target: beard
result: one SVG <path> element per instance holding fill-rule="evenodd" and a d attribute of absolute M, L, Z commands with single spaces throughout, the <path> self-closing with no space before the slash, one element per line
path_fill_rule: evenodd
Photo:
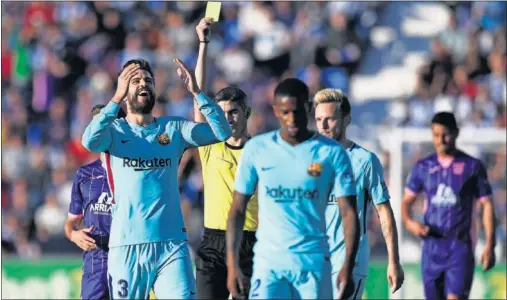
<path fill-rule="evenodd" d="M 131 109 L 134 114 L 150 114 L 154 106 L 155 102 L 155 96 L 153 92 L 149 89 L 144 89 L 146 90 L 139 89 L 133 96 L 128 98 L 127 100 Z M 139 95 L 142 91 L 146 91 L 148 95 L 146 101 L 142 102 L 141 103 L 138 99 Z"/>
<path fill-rule="evenodd" d="M 337 128 L 334 129 L 332 133 L 333 137 L 330 137 L 338 141 L 342 141 L 343 137 L 344 139 L 346 127 L 343 120 L 338 124 L 337 123 Z"/>
<path fill-rule="evenodd" d="M 326 131 L 319 132 L 323 135 L 329 138 L 333 139 L 337 141 L 341 141 L 344 135 L 344 130 L 342 129 L 338 131 L 334 130 Z"/>

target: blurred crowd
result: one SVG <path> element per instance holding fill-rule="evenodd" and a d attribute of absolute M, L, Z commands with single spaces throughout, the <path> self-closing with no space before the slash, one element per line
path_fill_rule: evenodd
<path fill-rule="evenodd" d="M 499 127 L 503 128 L 507 127 L 506 102 L 506 22 L 507 4 L 503 2 L 457 2 L 449 4 L 452 12 L 447 28 L 431 40 L 430 60 L 419 70 L 417 86 L 413 95 L 409 95 L 406 99 L 395 99 L 390 105 L 394 107 L 398 106 L 394 113 L 386 121 L 389 125 L 398 126 L 427 127 L 434 112 L 446 110 L 454 112 L 461 127 Z"/>
<path fill-rule="evenodd" d="M 91 117 L 91 107 L 106 103 L 114 92 L 117 77 L 123 63 L 132 58 L 143 57 L 150 61 L 155 72 L 157 98 L 153 113 L 157 116 L 166 114 L 192 118 L 192 99 L 181 83 L 172 60 L 176 57 L 193 67 L 197 59 L 198 42 L 195 27 L 204 14 L 206 2 L 2 2 L 2 49 L 1 53 L 2 95 L 2 247 L 10 253 L 26 258 L 38 258 L 41 254 L 69 252 L 79 253 L 79 249 L 64 239 L 63 227 L 67 214 L 73 178 L 78 167 L 97 158 L 82 147 L 81 136 Z M 239 85 L 250 97 L 253 113 L 248 127 L 253 135 L 278 127 L 270 106 L 274 88 L 282 77 L 297 76 L 309 85 L 312 94 L 324 87 L 339 88 L 347 92 L 350 78 L 358 69 L 367 49 L 371 47 L 370 30 L 377 24 L 386 5 L 397 5 L 383 2 L 266 2 L 222 2 L 221 21 L 213 25 L 209 48 L 207 92 L 211 95 L 229 84 Z M 432 41 L 432 58 L 420 72 L 420 80 L 415 94 L 405 99 L 393 99 L 393 103 L 406 105 L 406 114 L 390 114 L 385 121 L 391 126 L 427 126 L 434 110 L 453 109 L 463 126 L 506 126 L 505 93 L 505 3 L 459 3 L 451 4 L 453 12 L 448 28 Z M 202 223 L 202 182 L 199 159 L 195 151 L 186 151 L 180 166 L 182 206 L 193 245 L 198 244 Z M 505 153 L 495 155 L 488 165 L 490 176 L 495 179 L 497 213 L 502 219 L 503 237 L 505 241 Z M 373 216 L 370 226 L 373 254 L 386 251 L 377 218 Z"/>

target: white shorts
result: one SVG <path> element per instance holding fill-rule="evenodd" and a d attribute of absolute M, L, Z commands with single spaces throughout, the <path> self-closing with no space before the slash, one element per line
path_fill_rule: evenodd
<path fill-rule="evenodd" d="M 108 279 L 110 294 L 110 299 L 149 299 L 150 291 L 153 288 L 155 294 L 158 299 L 196 299 L 196 286 L 191 262 L 186 241 L 165 241 L 125 246 L 115 247 L 109 249 L 108 270 Z"/>
<path fill-rule="evenodd" d="M 256 270 L 254 265 L 254 269 L 251 281 L 249 299 L 330 299 L 332 295 L 331 278 L 331 271 L 330 267 L 325 270 L 319 271 L 298 271 L 288 270 L 284 271 L 280 270 Z"/>

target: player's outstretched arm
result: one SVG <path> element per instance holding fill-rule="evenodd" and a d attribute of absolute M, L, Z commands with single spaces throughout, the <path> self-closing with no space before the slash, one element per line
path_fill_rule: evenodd
<path fill-rule="evenodd" d="M 87 228 L 78 229 L 82 221 L 82 216 L 69 215 L 64 228 L 65 234 L 68 239 L 74 243 L 84 251 L 90 251 L 96 249 L 96 245 L 95 240 L 88 235 L 91 231 L 93 229 L 93 225 Z"/>
<path fill-rule="evenodd" d="M 482 220 L 484 228 L 486 243 L 485 248 L 481 257 L 481 264 L 483 268 L 483 271 L 487 271 L 494 267 L 496 260 L 494 249 L 496 244 L 495 235 L 495 221 L 494 206 L 490 198 L 489 197 L 481 199 L 482 213 Z"/>
<path fill-rule="evenodd" d="M 82 222 L 84 216 L 80 215 L 73 215 L 69 214 L 65 223 L 64 228 L 64 232 L 67 238 L 72 241 L 72 231 L 77 230 Z"/>
<path fill-rule="evenodd" d="M 402 202 L 401 208 L 402 220 L 404 224 L 408 231 L 415 235 L 420 237 L 424 237 L 429 234 L 430 228 L 427 226 L 413 219 L 411 214 L 412 204 L 416 201 L 418 194 L 422 189 L 424 180 L 424 174 L 419 174 L 424 172 L 422 172 L 418 163 L 412 168 L 412 169 L 407 179 L 407 182 Z"/>
<path fill-rule="evenodd" d="M 421 237 L 426 237 L 429 233 L 429 227 L 413 219 L 411 213 L 412 206 L 417 198 L 417 194 L 414 193 L 410 190 L 406 189 L 402 202 L 401 208 L 402 218 L 404 224 L 408 231 L 415 235 Z"/>
<path fill-rule="evenodd" d="M 117 89 L 111 101 L 95 116 L 87 127 L 82 137 L 82 145 L 91 152 L 104 152 L 110 148 L 112 140 L 112 125 L 120 109 L 120 102 L 126 97 L 130 80 L 139 71 L 140 65 L 132 64 L 123 70 L 118 79 Z"/>
<path fill-rule="evenodd" d="M 227 254 L 227 266 L 228 272 L 227 285 L 230 292 L 234 298 L 246 298 L 245 291 L 249 290 L 248 287 L 248 280 L 241 271 L 239 264 L 239 255 L 240 247 L 243 235 L 243 231 L 246 215 L 247 204 L 251 196 L 252 195 L 246 195 L 235 191 L 233 197 L 233 202 L 229 214 L 226 234 Z"/>
<path fill-rule="evenodd" d="M 381 162 L 375 154 L 371 153 L 368 166 L 365 170 L 366 185 L 369 196 L 376 208 L 380 219 L 382 232 L 385 240 L 388 252 L 388 262 L 387 277 L 389 285 L 392 289 L 392 293 L 396 292 L 402 285 L 404 280 L 404 273 L 400 263 L 398 243 L 398 234 L 393 211 L 390 202 L 390 195 L 383 175 L 384 171 Z M 366 228 L 366 215 L 364 215 L 364 225 Z"/>
<path fill-rule="evenodd" d="M 206 93 L 205 89 L 206 87 L 206 80 L 207 54 L 208 46 L 210 31 L 210 27 L 212 22 L 210 18 L 203 18 L 196 27 L 196 31 L 199 39 L 199 50 L 195 73 L 198 88 L 204 93 Z M 194 99 L 194 122 L 205 123 L 206 119 L 200 111 L 196 101 Z"/>
<path fill-rule="evenodd" d="M 345 246 L 346 251 L 344 264 L 338 276 L 339 290 L 344 290 L 340 299 L 347 299 L 354 294 L 354 283 L 352 278 L 352 274 L 359 245 L 360 233 L 360 226 L 357 213 L 356 196 L 352 195 L 353 196 L 346 196 L 338 198 L 338 204 L 343 223 Z"/>
<path fill-rule="evenodd" d="M 495 235 L 496 222 L 495 221 L 494 206 L 491 199 L 492 189 L 488 179 L 487 172 L 482 162 L 477 163 L 476 176 L 476 184 L 477 197 L 482 209 L 482 221 L 484 228 L 486 243 L 484 250 L 481 257 L 481 264 L 485 272 L 489 270 L 494 266 L 496 261 L 494 249 L 496 244 Z"/>
<path fill-rule="evenodd" d="M 232 135 L 232 130 L 228 122 L 222 109 L 211 99 L 201 92 L 197 85 L 195 77 L 179 59 L 175 59 L 175 62 L 179 65 L 178 74 L 186 86 L 187 90 L 192 93 L 201 113 L 203 114 L 207 122 L 208 123 L 197 123 L 188 121 L 183 122 L 182 131 L 183 137 L 190 146 L 196 146 L 194 147 L 204 146 L 226 140 Z"/>
<path fill-rule="evenodd" d="M 387 275 L 389 284 L 392 289 L 392 293 L 394 293 L 402 286 L 404 279 L 404 273 L 400 263 L 398 241 L 398 235 L 393 211 L 389 201 L 376 205 L 377 210 L 381 224 L 381 228 L 385 239 L 388 252 L 388 266 Z"/>
<path fill-rule="evenodd" d="M 95 240 L 88 236 L 93 228 L 93 225 L 89 228 L 80 228 L 83 220 L 83 207 L 84 199 L 80 189 L 80 185 L 83 179 L 81 172 L 79 168 L 74 179 L 71 194 L 71 200 L 69 206 L 69 211 L 67 220 L 64 226 L 64 231 L 67 238 L 85 251 L 88 251 L 96 249 Z"/>

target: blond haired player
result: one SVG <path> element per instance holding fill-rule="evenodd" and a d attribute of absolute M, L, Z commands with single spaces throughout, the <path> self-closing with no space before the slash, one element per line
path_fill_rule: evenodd
<path fill-rule="evenodd" d="M 357 187 L 357 209 L 360 221 L 361 237 L 354 270 L 355 291 L 352 298 L 361 299 L 368 271 L 368 264 L 370 253 L 367 230 L 368 218 L 368 208 L 370 203 L 374 204 L 380 218 L 383 233 L 387 246 L 389 258 L 387 277 L 389 284 L 392 288 L 393 293 L 403 284 L 404 274 L 399 261 L 399 256 L 396 225 L 392 209 L 389 201 L 390 197 L 383 176 L 383 168 L 376 155 L 346 138 L 346 129 L 351 121 L 351 107 L 347 95 L 338 90 L 332 89 L 325 89 L 318 92 L 314 97 L 315 115 L 318 131 L 322 134 L 334 139 L 341 143 L 345 149 L 351 161 Z M 343 228 L 337 205 L 328 205 L 326 213 L 327 231 L 329 238 L 333 275 L 334 279 L 345 263 L 345 249 Z M 335 288 L 334 292 L 335 298 L 339 291 Z"/>
<path fill-rule="evenodd" d="M 229 211 L 233 200 L 233 187 L 236 171 L 242 152 L 243 147 L 250 137 L 247 130 L 247 123 L 250 113 L 250 109 L 247 104 L 247 96 L 242 90 L 236 87 L 226 87 L 217 93 L 214 99 L 224 112 L 233 132 L 232 136 L 226 141 L 203 147 L 198 148 L 202 166 L 204 186 L 204 237 L 197 251 L 196 260 L 196 271 L 197 291 L 199 299 L 226 299 L 230 296 L 227 286 L 226 246 L 225 235 Z M 247 278 L 248 282 L 252 274 L 253 256 L 253 247 L 256 241 L 255 234 L 257 227 L 257 218 L 258 208 L 257 199 L 253 195 L 246 212 L 246 220 L 243 228 L 244 232 L 241 249 L 240 266 Z M 197 83 L 201 89 L 205 91 L 206 62 L 207 48 L 211 22 L 210 18 L 203 18 L 196 28 L 200 43 L 196 72 Z M 196 122 L 207 122 L 195 104 L 194 109 L 194 117 Z"/>

